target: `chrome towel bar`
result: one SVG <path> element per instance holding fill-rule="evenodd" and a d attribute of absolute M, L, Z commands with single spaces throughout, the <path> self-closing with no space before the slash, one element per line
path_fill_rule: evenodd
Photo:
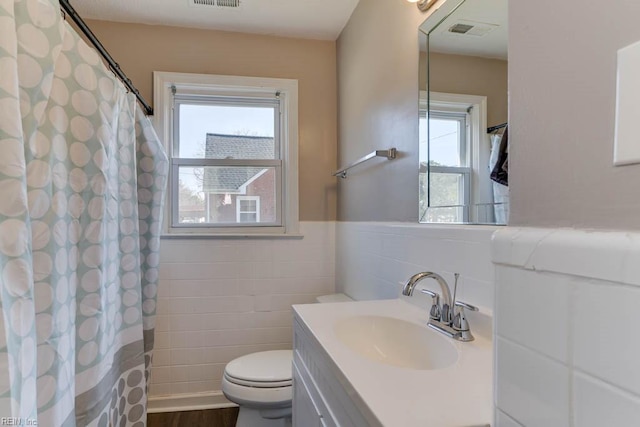
<path fill-rule="evenodd" d="M 364 162 L 376 157 L 385 157 L 388 159 L 395 159 L 397 152 L 396 148 L 391 148 L 386 150 L 377 150 L 351 163 L 347 166 L 335 172 L 332 176 L 339 176 L 342 178 L 347 178 L 347 170 L 348 170 Z"/>

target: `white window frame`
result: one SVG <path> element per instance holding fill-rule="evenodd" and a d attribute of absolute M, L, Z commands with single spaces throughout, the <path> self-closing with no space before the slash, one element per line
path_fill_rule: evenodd
<path fill-rule="evenodd" d="M 472 181 L 471 176 L 473 171 L 470 165 L 471 153 L 471 143 L 469 135 L 469 114 L 464 107 L 457 110 L 449 108 L 445 109 L 440 109 L 434 106 L 429 113 L 429 119 L 438 118 L 446 120 L 456 121 L 460 124 L 459 135 L 459 142 L 460 160 L 461 166 L 446 166 L 428 165 L 428 173 L 461 175 L 462 179 L 459 184 L 458 193 L 460 194 L 461 204 L 454 206 L 433 206 L 429 203 L 429 208 L 456 208 L 458 212 L 458 219 L 462 222 L 469 222 L 469 207 L 471 203 L 471 195 Z"/>
<path fill-rule="evenodd" d="M 268 97 L 231 97 L 200 94 L 196 95 L 177 93 L 173 95 L 173 137 L 171 167 L 171 187 L 170 192 L 171 198 L 170 227 L 175 229 L 230 227 L 282 227 L 282 176 L 283 162 L 280 149 L 281 143 L 280 118 L 281 98 L 272 94 Z M 230 224 L 222 223 L 205 223 L 201 224 L 181 223 L 179 219 L 179 208 L 178 203 L 179 179 L 174 179 L 179 176 L 180 167 L 214 167 L 219 166 L 264 167 L 263 172 L 256 175 L 240 188 L 240 194 L 245 194 L 247 186 L 269 169 L 275 170 L 275 190 L 276 216 L 272 223 L 248 224 L 239 222 Z M 179 131 L 181 105 L 203 105 L 274 108 L 274 158 L 257 160 L 249 159 L 186 159 L 179 156 Z"/>
<path fill-rule="evenodd" d="M 242 213 L 256 213 L 256 221 L 260 223 L 260 196 L 241 196 L 237 195 L 236 198 L 236 221 L 239 223 L 243 222 L 240 219 Z M 241 211 L 241 201 L 256 201 L 256 211 Z"/>
<path fill-rule="evenodd" d="M 155 107 L 154 124 L 156 131 L 164 142 L 167 153 L 170 157 L 169 188 L 165 211 L 164 230 L 166 236 L 299 236 L 298 177 L 298 81 L 293 79 L 284 79 L 249 77 L 163 72 L 154 72 L 154 97 Z M 177 188 L 178 178 L 175 173 L 177 166 L 184 165 L 184 161 L 172 162 L 174 151 L 173 143 L 174 133 L 174 99 L 173 90 L 174 86 L 177 92 L 191 96 L 247 98 L 273 98 L 277 95 L 280 100 L 280 116 L 279 120 L 280 148 L 281 172 L 276 184 L 280 193 L 279 225 L 268 225 L 234 226 L 208 224 L 182 224 L 178 225 L 172 222 L 174 206 L 177 206 Z M 218 160 L 207 159 L 213 167 Z M 243 165 L 249 161 L 242 161 Z"/>
<path fill-rule="evenodd" d="M 469 150 L 468 155 L 468 161 L 471 168 L 471 173 L 469 186 L 471 190 L 469 196 L 468 215 L 467 221 L 472 223 L 477 221 L 477 213 L 473 207 L 483 204 L 493 199 L 493 195 L 491 181 L 487 172 L 491 146 L 490 139 L 486 132 L 487 126 L 487 96 L 433 92 L 420 91 L 420 109 L 425 111 L 429 108 L 438 111 L 468 111 L 469 116 L 467 137 Z"/>

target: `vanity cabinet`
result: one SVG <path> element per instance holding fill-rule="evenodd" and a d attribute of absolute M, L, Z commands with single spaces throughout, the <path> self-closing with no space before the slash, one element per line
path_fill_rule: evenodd
<path fill-rule="evenodd" d="M 492 342 L 490 338 L 490 318 L 480 314 L 473 321 L 476 340 L 464 343 L 451 340 L 425 325 L 429 312 L 399 299 L 393 300 L 361 301 L 319 304 L 294 305 L 293 398 L 294 427 L 336 426 L 345 427 L 379 427 L 386 426 L 421 427 L 488 426 L 493 415 L 492 363 Z"/>
<path fill-rule="evenodd" d="M 305 381 L 303 375 L 294 362 L 293 383 L 294 390 L 293 395 L 293 406 L 294 410 L 293 419 L 294 426 L 314 427 L 333 426 L 337 425 L 331 415 L 324 403 L 318 389 L 312 384 L 308 384 L 310 377 Z"/>
<path fill-rule="evenodd" d="M 295 318 L 294 325 L 293 380 L 293 427 L 364 427 L 381 425 L 372 415 L 368 417 L 359 410 L 357 403 L 352 400 L 354 393 L 347 391 L 350 387 L 341 376 L 338 369 L 328 356 L 322 347 L 299 319 Z"/>

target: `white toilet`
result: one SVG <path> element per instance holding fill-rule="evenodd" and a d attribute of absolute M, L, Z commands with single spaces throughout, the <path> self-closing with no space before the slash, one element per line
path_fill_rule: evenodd
<path fill-rule="evenodd" d="M 239 357 L 226 365 L 222 382 L 222 390 L 227 399 L 239 405 L 240 409 L 236 427 L 291 427 L 292 405 L 292 350 L 276 350 L 255 353 Z M 343 294 L 333 294 L 315 298 L 318 303 L 352 301 L 349 297 Z"/>

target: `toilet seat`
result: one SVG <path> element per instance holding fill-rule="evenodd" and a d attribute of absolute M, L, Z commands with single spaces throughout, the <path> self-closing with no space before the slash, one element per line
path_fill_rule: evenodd
<path fill-rule="evenodd" d="M 248 387 L 261 388 L 275 388 L 291 386 L 292 384 L 292 380 L 276 381 L 252 381 L 234 377 L 225 372 L 223 376 L 230 382 L 239 385 Z"/>
<path fill-rule="evenodd" d="M 228 399 L 239 404 L 254 407 L 282 407 L 291 406 L 292 394 L 292 350 L 275 350 L 255 353 L 240 357 L 227 364 L 222 381 L 222 390 Z"/>
<path fill-rule="evenodd" d="M 250 407 L 262 408 L 273 407 L 287 407 L 291 406 L 293 391 L 293 387 L 290 385 L 282 387 L 273 387 L 269 388 L 259 387 L 251 387 L 243 385 L 239 385 L 229 381 L 227 377 L 223 377 L 222 384 L 222 390 L 226 397 L 233 402 Z"/>

